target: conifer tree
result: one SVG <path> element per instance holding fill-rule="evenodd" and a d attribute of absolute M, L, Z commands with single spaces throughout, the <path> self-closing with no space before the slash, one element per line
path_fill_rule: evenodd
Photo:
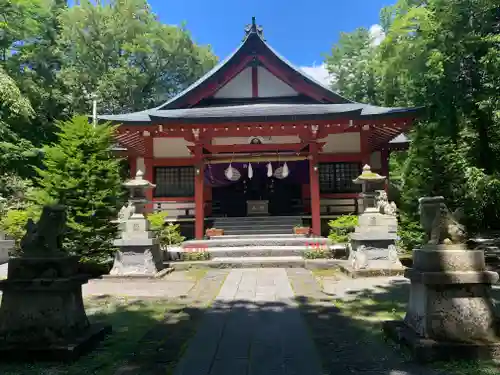
<path fill-rule="evenodd" d="M 110 222 L 116 218 L 125 197 L 122 185 L 120 160 L 112 155 L 111 150 L 115 128 L 107 124 L 94 126 L 82 115 L 71 120 L 58 123 L 58 142 L 45 148 L 44 168 L 37 168 L 39 188 L 34 197 L 36 202 L 41 205 L 56 202 L 67 206 L 68 222 L 68 229 L 65 237 L 64 246 L 67 251 L 82 256 L 81 261 L 100 263 L 109 261 L 114 251 L 113 242 L 117 234 L 117 226 Z"/>

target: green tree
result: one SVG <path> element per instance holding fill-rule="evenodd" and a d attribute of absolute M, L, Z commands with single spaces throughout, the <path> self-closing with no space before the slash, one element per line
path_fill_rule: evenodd
<path fill-rule="evenodd" d="M 466 214 L 467 225 L 473 231 L 500 227 L 500 211 L 496 203 L 500 197 L 500 80 L 500 19 L 498 0 L 400 0 L 393 6 L 381 10 L 381 24 L 387 38 L 378 46 L 368 46 L 366 32 L 358 31 L 341 38 L 327 62 L 331 72 L 341 71 L 345 79 L 337 80 L 337 85 L 348 97 L 376 104 L 386 105 L 425 106 L 427 114 L 410 131 L 411 146 L 404 161 L 400 158 L 391 165 L 401 169 L 390 174 L 399 178 L 398 184 L 401 188 L 402 224 L 412 232 L 418 219 L 417 202 L 418 196 L 439 194 L 445 196 L 452 209 L 462 205 Z M 361 88 L 357 77 L 364 77 L 367 84 Z M 367 71 L 374 75 L 368 81 Z M 372 58 L 366 60 L 367 50 Z M 418 238 L 409 233 L 408 238 Z M 368 89 L 375 94 L 367 95 Z"/>
<path fill-rule="evenodd" d="M 68 209 L 68 231 L 65 237 L 64 249 L 82 256 L 82 262 L 107 262 L 114 253 L 113 241 L 117 235 L 117 226 L 110 222 L 117 217 L 119 209 L 124 202 L 124 197 L 120 175 L 120 160 L 111 154 L 110 147 L 113 143 L 114 128 L 107 125 L 92 126 L 86 117 L 75 117 L 70 121 L 58 122 L 58 142 L 45 148 L 44 168 L 36 169 L 39 175 L 38 182 L 40 187 L 33 197 L 39 206 L 54 202 L 66 205 Z"/>
<path fill-rule="evenodd" d="M 28 100 L 22 94 L 13 79 L 0 67 L 0 174 L 3 175 L 10 172 L 19 173 L 23 175 L 29 175 L 30 169 L 30 164 L 37 155 L 37 151 L 29 141 L 19 136 L 11 127 L 12 123 L 29 121 L 33 114 L 33 110 Z M 0 188 L 0 195 L 4 193 Z"/>
<path fill-rule="evenodd" d="M 94 5 L 88 0 L 82 0 L 79 4 L 68 9 L 61 17 L 62 27 L 59 43 L 63 57 L 60 76 L 75 95 L 71 98 L 75 110 L 79 113 L 89 113 L 90 109 L 88 96 L 91 92 L 97 95 L 100 101 L 99 112 L 104 113 L 118 113 L 140 110 L 153 107 L 182 90 L 214 65 L 217 60 L 209 47 L 195 45 L 186 28 L 161 24 L 145 0 L 129 0 L 104 2 Z"/>
<path fill-rule="evenodd" d="M 59 76 L 61 65 L 61 52 L 58 46 L 58 41 L 60 30 L 60 17 L 67 10 L 66 0 L 39 0 L 42 9 L 33 20 L 34 24 L 30 29 L 31 33 L 21 36 L 11 42 L 10 48 L 16 51 L 4 64 L 11 77 L 15 80 L 24 96 L 28 98 L 33 109 L 34 113 L 29 122 L 18 122 L 12 125 L 14 131 L 38 146 L 55 141 L 55 120 L 71 118 L 72 112 L 72 106 L 70 100 L 68 88 Z M 24 13 L 24 18 L 28 17 L 31 13 Z"/>
<path fill-rule="evenodd" d="M 334 90 L 351 99 L 357 101 L 375 104 L 379 101 L 376 96 L 376 88 L 375 63 L 376 46 L 373 45 L 372 39 L 368 30 L 364 28 L 359 28 L 351 33 L 341 33 L 340 38 L 338 43 L 332 47 L 331 55 L 326 57 L 326 65 L 329 72 L 334 78 L 332 85 Z"/>

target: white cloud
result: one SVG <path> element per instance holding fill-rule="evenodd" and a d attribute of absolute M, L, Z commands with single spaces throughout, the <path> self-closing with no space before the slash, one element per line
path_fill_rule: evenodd
<path fill-rule="evenodd" d="M 376 46 L 380 44 L 384 39 L 385 37 L 385 33 L 382 28 L 379 24 L 375 24 L 370 27 L 369 32 L 372 39 L 372 45 Z"/>
<path fill-rule="evenodd" d="M 329 73 L 326 67 L 326 63 L 325 65 L 324 63 L 320 65 L 304 66 L 299 67 L 304 73 L 318 81 L 324 85 L 329 87 L 331 84 L 332 78 Z"/>

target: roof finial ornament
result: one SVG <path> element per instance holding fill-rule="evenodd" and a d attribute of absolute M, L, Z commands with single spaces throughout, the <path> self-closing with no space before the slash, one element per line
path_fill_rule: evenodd
<path fill-rule="evenodd" d="M 253 33 L 254 33 L 258 34 L 262 39 L 263 35 L 263 29 L 261 25 L 257 25 L 256 22 L 256 18 L 254 15 L 252 18 L 252 23 L 246 26 L 245 29 L 245 36 L 247 36 Z"/>

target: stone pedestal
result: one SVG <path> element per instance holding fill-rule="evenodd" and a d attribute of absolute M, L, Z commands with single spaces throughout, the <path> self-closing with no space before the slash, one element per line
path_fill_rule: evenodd
<path fill-rule="evenodd" d="M 146 210 L 145 206 L 148 202 L 146 198 L 146 191 L 156 186 L 143 178 L 143 172 L 138 170 L 135 178 L 124 183 L 124 186 L 130 190 L 130 197 L 127 205 L 120 210 L 119 220 L 120 238 L 114 241 L 114 245 L 119 248 L 115 255 L 114 264 L 109 276 L 114 277 L 151 277 L 158 276 L 159 271 L 164 270 L 163 261 L 163 256 L 158 241 L 149 229 L 149 222 L 146 217 Z"/>
<path fill-rule="evenodd" d="M 113 267 L 110 272 L 110 276 L 139 276 L 153 277 L 164 268 L 163 263 L 163 255 L 156 239 L 152 239 L 139 241 L 134 241 L 119 239 L 113 243 L 120 248 L 116 253 Z"/>
<path fill-rule="evenodd" d="M 406 271 L 405 276 L 411 280 L 409 303 L 404 321 L 385 322 L 384 330 L 388 336 L 409 346 L 417 360 L 427 362 L 439 360 L 488 358 L 500 356 L 500 341 L 498 341 L 498 318 L 495 314 L 490 294 L 492 284 L 498 282 L 498 274 L 485 269 L 484 251 L 480 250 L 469 250 L 463 245 L 448 245 L 427 245 L 413 251 L 413 268 Z"/>
<path fill-rule="evenodd" d="M 78 274 L 78 257 L 65 256 L 41 258 L 33 257 L 13 258 L 9 259 L 8 278 L 0 282 L 0 289 L 3 293 L 0 309 L 0 360 L 73 360 L 102 340 L 105 335 L 111 331 L 111 326 L 91 325 L 88 320 L 84 309 L 81 286 L 88 281 L 88 277 Z"/>
<path fill-rule="evenodd" d="M 115 259 L 113 267 L 110 272 L 110 276 L 145 277 L 153 277 L 164 268 L 163 263 L 163 256 L 157 239 L 155 239 L 153 233 L 149 231 L 149 223 L 145 217 L 141 214 L 135 214 L 123 224 L 124 228 L 120 238 L 114 241 L 114 245 L 119 248 L 115 255 Z"/>
<path fill-rule="evenodd" d="M 349 257 L 347 263 L 342 267 L 345 272 L 354 277 L 359 276 L 383 276 L 403 274 L 404 268 L 399 260 L 395 244 L 397 239 L 397 220 L 396 216 L 382 214 L 374 208 L 367 208 L 364 213 L 359 216 L 358 226 L 356 227 L 354 232 L 350 234 L 349 251 Z"/>

